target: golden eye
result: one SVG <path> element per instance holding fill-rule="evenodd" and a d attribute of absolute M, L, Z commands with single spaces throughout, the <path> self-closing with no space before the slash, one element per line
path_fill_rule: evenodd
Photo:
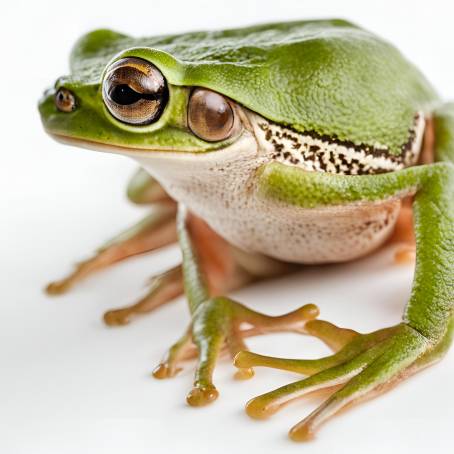
<path fill-rule="evenodd" d="M 192 132 L 200 138 L 208 142 L 225 140 L 231 136 L 234 130 L 235 120 L 235 115 L 233 107 L 225 97 L 208 89 L 198 88 L 192 92 L 189 102 L 188 109 L 188 125 Z"/>
<path fill-rule="evenodd" d="M 59 111 L 67 113 L 71 112 L 75 109 L 76 105 L 75 98 L 72 92 L 64 88 L 57 89 L 55 96 L 55 106 Z"/>
<path fill-rule="evenodd" d="M 153 65 L 143 59 L 130 57 L 119 60 L 112 64 L 105 74 L 102 90 L 103 99 L 110 113 L 119 120 L 125 123 L 136 125 L 144 125 L 157 121 L 164 109 L 168 99 L 168 89 L 162 73 Z"/>

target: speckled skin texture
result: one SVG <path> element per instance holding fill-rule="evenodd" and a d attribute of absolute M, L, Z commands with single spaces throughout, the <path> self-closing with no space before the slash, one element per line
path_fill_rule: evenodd
<path fill-rule="evenodd" d="M 257 168 L 275 160 L 273 150 L 265 140 L 262 126 L 265 119 L 249 111 L 244 111 L 249 127 L 238 141 L 221 151 L 201 155 L 186 153 L 182 154 L 156 153 L 135 158 L 162 183 L 168 194 L 185 205 L 209 224 L 215 231 L 234 245 L 249 252 L 263 254 L 283 261 L 308 264 L 348 261 L 367 254 L 381 245 L 392 232 L 400 207 L 400 199 L 381 202 L 368 202 L 314 209 L 309 209 L 277 203 L 257 196 L 254 190 Z"/>
<path fill-rule="evenodd" d="M 258 127 L 254 130 L 261 147 L 270 150 L 272 159 L 287 165 L 300 167 L 305 170 L 347 175 L 376 174 L 398 170 L 418 163 L 425 126 L 425 118 L 421 112 L 415 118 L 414 126 L 409 129 L 407 142 L 401 145 L 401 155 L 390 155 L 386 149 L 364 146 L 356 146 L 352 143 L 340 142 L 328 136 L 323 137 L 309 132 L 302 133 L 281 125 L 262 119 L 258 121 Z"/>

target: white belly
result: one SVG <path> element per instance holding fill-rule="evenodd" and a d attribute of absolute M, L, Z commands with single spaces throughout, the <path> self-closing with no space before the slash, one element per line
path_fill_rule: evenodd
<path fill-rule="evenodd" d="M 247 251 L 259 253 L 284 261 L 311 264 L 348 261 L 369 253 L 381 245 L 392 232 L 400 209 L 400 200 L 385 203 L 343 206 L 320 209 L 305 209 L 265 202 L 249 204 L 224 210 L 222 216 L 217 215 L 213 216 L 202 207 L 197 206 L 195 211 L 209 223 L 213 229 L 233 244 Z"/>
<path fill-rule="evenodd" d="M 258 151 L 253 135 L 248 132 L 233 146 L 220 151 L 205 153 L 178 153 L 166 152 L 149 154 L 136 158 L 151 174 L 155 176 L 174 199 L 186 205 L 194 213 L 201 217 L 219 234 L 235 246 L 250 252 L 260 253 L 284 261 L 302 263 L 322 263 L 352 260 L 368 253 L 383 243 L 392 231 L 400 208 L 400 200 L 316 209 L 306 209 L 290 206 L 259 198 L 253 189 L 255 171 L 261 165 L 269 161 L 269 156 Z"/>

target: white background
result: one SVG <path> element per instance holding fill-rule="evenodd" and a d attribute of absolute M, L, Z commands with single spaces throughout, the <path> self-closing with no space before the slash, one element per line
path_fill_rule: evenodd
<path fill-rule="evenodd" d="M 292 374 L 261 368 L 250 382 L 235 382 L 232 378 L 233 369 L 227 361 L 218 366 L 215 379 L 222 397 L 204 410 L 186 407 L 183 399 L 191 384 L 191 364 L 175 380 L 157 381 L 148 376 L 167 346 L 179 336 L 189 319 L 183 298 L 123 328 L 108 328 L 100 321 L 104 310 L 131 302 L 142 294 L 145 278 L 178 261 L 178 251 L 172 247 L 158 254 L 131 260 L 82 283 L 70 295 L 51 299 L 40 291 L 46 282 L 67 272 L 72 261 L 82 258 L 103 241 L 145 214 L 142 209 L 129 205 L 124 195 L 124 186 L 135 165 L 125 158 L 68 148 L 53 142 L 42 130 L 35 104 L 42 90 L 67 70 L 67 59 L 72 43 L 83 33 L 97 27 L 110 27 L 131 34 L 157 34 L 203 28 L 229 27 L 271 20 L 339 16 L 351 19 L 395 42 L 407 56 L 419 65 L 445 98 L 454 98 L 454 44 L 453 9 L 448 1 L 269 1 L 162 1 L 50 2 L 3 2 L 0 13 L 0 116 L 1 140 L 0 189 L 0 452 L 7 454 L 128 453 L 161 453 L 326 452 L 375 453 L 387 451 L 399 453 L 445 452 L 452 449 L 454 412 L 453 352 L 441 363 L 417 375 L 388 394 L 345 413 L 328 423 L 310 445 L 298 445 L 286 439 L 286 431 L 319 403 L 318 399 L 297 402 L 263 423 L 250 420 L 241 409 L 248 398 L 298 378 Z M 397 323 L 410 289 L 413 267 L 392 265 L 392 251 L 386 250 L 372 257 L 350 265 L 311 269 L 290 277 L 250 287 L 234 295 L 240 300 L 269 314 L 279 314 L 310 301 L 320 305 L 323 317 L 345 326 L 366 331 Z M 249 341 L 252 350 L 275 355 L 312 358 L 328 353 L 325 347 L 313 339 L 291 335 L 276 335 Z"/>

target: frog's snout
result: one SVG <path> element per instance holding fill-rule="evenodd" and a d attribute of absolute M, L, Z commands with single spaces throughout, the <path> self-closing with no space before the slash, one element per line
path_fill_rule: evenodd
<path fill-rule="evenodd" d="M 54 102 L 57 109 L 61 112 L 69 113 L 75 110 L 76 106 L 76 100 L 74 94 L 69 90 L 65 88 L 61 87 L 56 92 L 54 96 Z"/>
<path fill-rule="evenodd" d="M 74 116 L 68 114 L 75 113 L 81 107 L 80 98 L 76 96 L 75 92 L 66 87 L 60 85 L 55 87 L 49 88 L 45 90 L 38 103 L 38 107 L 45 130 L 51 134 L 69 135 L 75 127 L 75 120 Z"/>

